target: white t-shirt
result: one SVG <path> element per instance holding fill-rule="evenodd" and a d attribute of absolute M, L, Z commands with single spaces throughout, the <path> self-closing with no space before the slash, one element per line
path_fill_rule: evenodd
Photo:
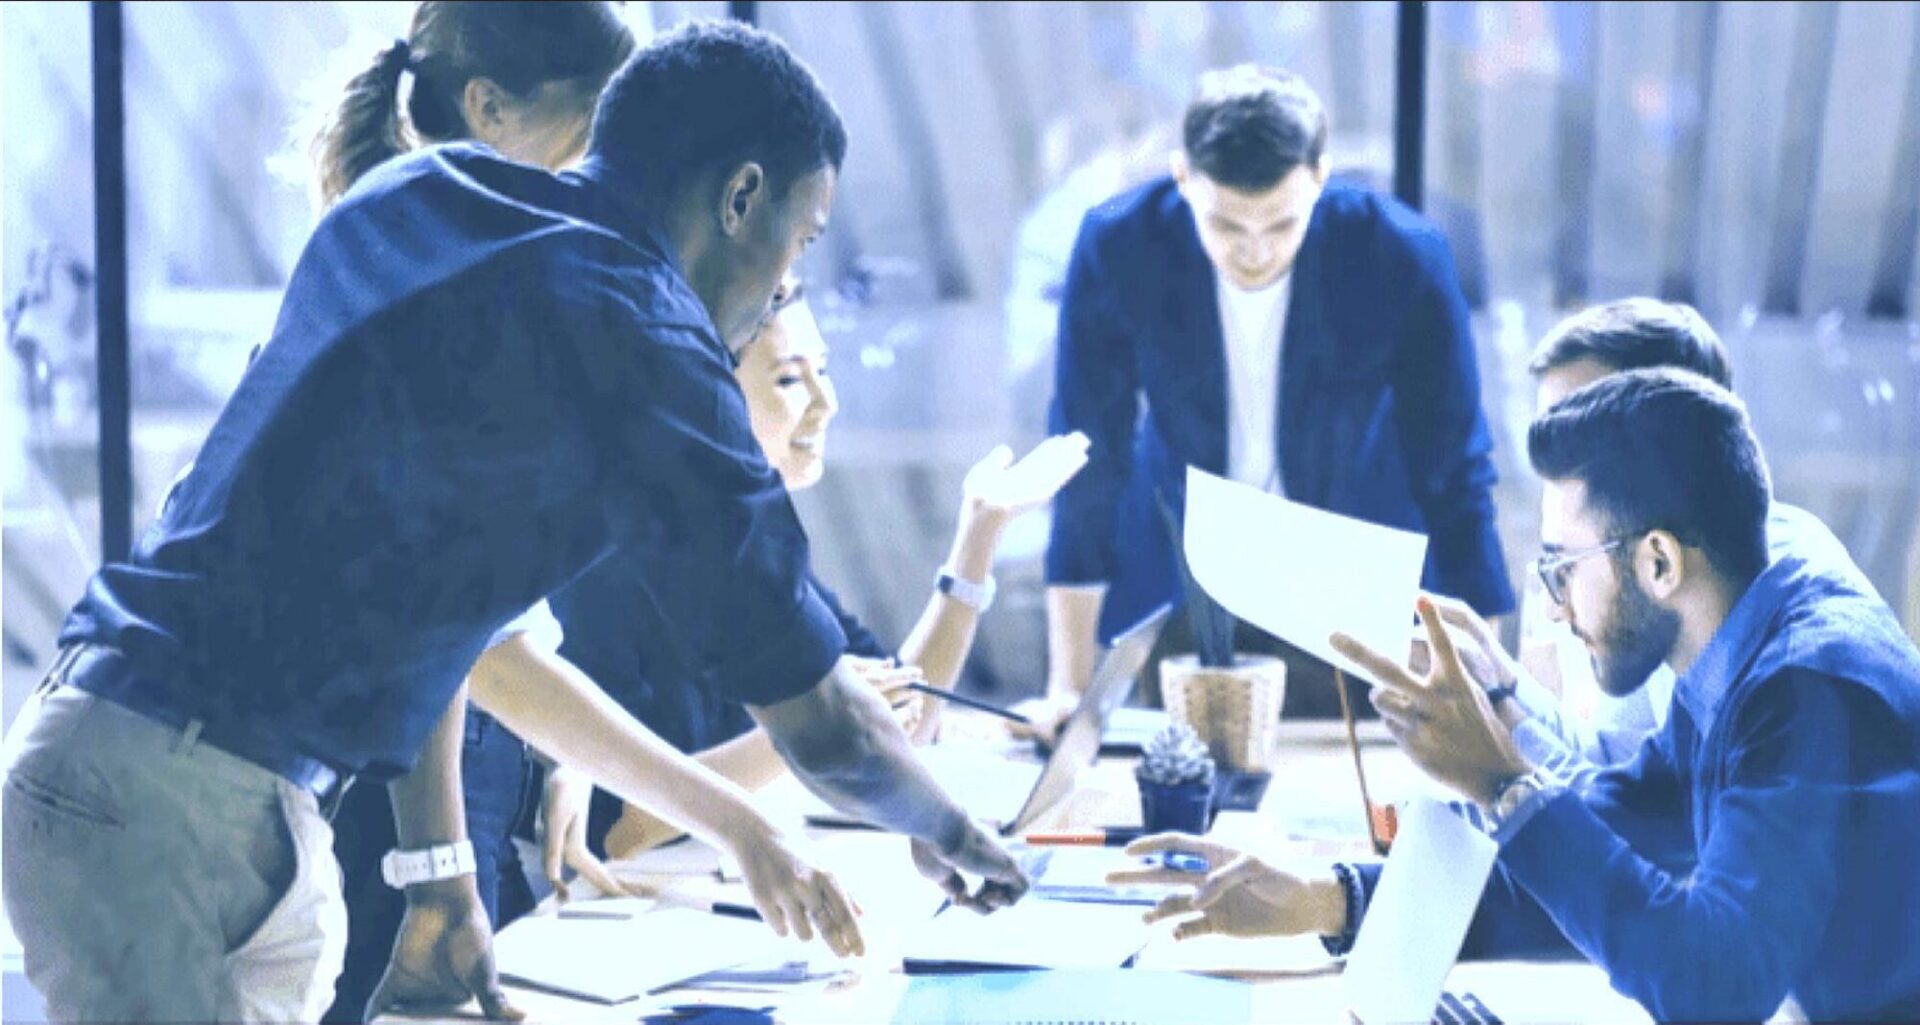
<path fill-rule="evenodd" d="M 1254 291 L 1243 290 L 1217 275 L 1217 293 L 1225 349 L 1227 388 L 1227 477 L 1275 494 L 1284 494 L 1276 445 L 1276 419 L 1279 397 L 1280 358 L 1290 294 L 1290 272 L 1273 284 Z"/>

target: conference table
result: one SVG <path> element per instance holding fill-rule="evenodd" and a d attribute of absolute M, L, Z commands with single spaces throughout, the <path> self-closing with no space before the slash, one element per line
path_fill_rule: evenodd
<path fill-rule="evenodd" d="M 509 982 L 510 999 L 536 1021 L 597 1022 L 668 1021 L 666 1008 L 705 1005 L 764 1010 L 781 1023 L 891 1023 L 915 978 L 901 969 L 903 944 L 940 907 L 941 894 L 913 870 L 903 838 L 869 830 L 823 829 L 802 825 L 793 788 L 776 785 L 760 795 L 763 808 L 807 831 L 821 864 L 833 871 L 861 907 L 866 956 L 838 962 L 819 943 L 782 945 L 809 965 L 805 981 L 770 984 L 747 983 L 666 989 L 611 1005 Z M 1336 722 L 1282 722 L 1268 789 L 1256 810 L 1221 812 L 1210 835 L 1272 859 L 1297 859 L 1303 866 L 1370 857 L 1352 752 L 1344 726 Z M 1252 1023 L 1349 1021 L 1338 960 L 1327 956 L 1315 937 L 1245 940 L 1213 936 L 1179 943 L 1162 924 L 1132 962 L 1131 973 L 1191 973 L 1250 982 Z M 747 902 L 744 885 L 720 870 L 720 857 L 689 840 L 609 867 L 624 881 L 647 887 L 659 900 L 581 900 L 582 883 L 564 909 L 548 900 L 536 915 L 512 924 L 498 937 L 502 953 L 525 952 L 533 941 L 546 956 L 606 957 L 592 927 L 605 924 L 596 908 L 616 908 L 641 914 L 719 901 Z M 1646 1021 L 1638 1005 L 1614 992 L 1599 969 L 1587 963 L 1457 963 L 1447 981 L 1448 991 L 1473 991 L 1505 1022 Z M 1140 824 L 1132 757 L 1104 757 L 1080 774 L 1074 794 L 1032 828 L 1050 831 Z M 1372 798 L 1381 803 L 1432 790 L 1374 722 L 1360 724 L 1360 747 Z M 941 742 L 1014 760 L 1038 758 L 1006 738 L 993 719 L 950 713 Z M 717 939 L 645 943 L 681 954 Z M 1135 1018 L 1140 1021 L 1192 1021 L 1177 1014 Z M 1035 1020 L 1093 1020 L 1049 1013 Z M 976 1020 L 962 1008 L 950 1020 Z M 1113 976 L 1093 973 L 1088 986 Z"/>

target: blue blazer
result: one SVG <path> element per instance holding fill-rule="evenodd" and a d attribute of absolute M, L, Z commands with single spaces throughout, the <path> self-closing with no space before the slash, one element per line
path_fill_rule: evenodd
<path fill-rule="evenodd" d="M 1430 536 L 1424 586 L 1462 599 L 1488 615 L 1511 611 L 1515 600 L 1497 535 L 1490 489 L 1496 478 L 1468 314 L 1449 249 L 1439 230 L 1404 205 L 1376 193 L 1333 181 L 1317 203 L 1293 270 L 1275 427 L 1286 495 L 1305 504 Z M 1062 297 L 1051 429 L 1084 431 L 1093 442 L 1089 465 L 1057 495 L 1046 569 L 1049 584 L 1107 583 L 1100 633 L 1103 640 L 1181 592 L 1169 531 L 1156 506 L 1156 491 L 1177 516 L 1183 514 L 1186 465 L 1224 474 L 1227 461 L 1226 365 L 1213 268 L 1201 247 L 1192 212 L 1169 177 L 1106 201 L 1087 215 L 1075 244 Z"/>

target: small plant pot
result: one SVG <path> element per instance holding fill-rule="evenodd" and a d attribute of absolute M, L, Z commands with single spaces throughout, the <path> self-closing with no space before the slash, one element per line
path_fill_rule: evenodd
<path fill-rule="evenodd" d="M 1140 777 L 1136 772 L 1141 802 L 1143 828 L 1147 833 L 1182 832 L 1198 835 L 1206 833 L 1211 821 L 1213 786 L 1211 780 L 1201 779 L 1170 785 Z"/>
<path fill-rule="evenodd" d="M 1286 664 L 1273 655 L 1238 655 L 1235 666 L 1223 668 L 1202 667 L 1193 654 L 1168 657 L 1159 664 L 1163 700 L 1171 719 L 1189 724 L 1206 744 L 1218 767 L 1244 772 L 1263 772 L 1272 769 L 1286 684 Z"/>

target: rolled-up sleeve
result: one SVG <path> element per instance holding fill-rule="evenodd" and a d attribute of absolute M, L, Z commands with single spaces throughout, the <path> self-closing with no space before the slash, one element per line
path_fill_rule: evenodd
<path fill-rule="evenodd" d="M 524 635 L 529 642 L 549 653 L 557 653 L 564 641 L 564 633 L 561 625 L 546 600 L 542 600 L 495 632 L 485 646 L 490 649 L 513 637 Z"/>
<path fill-rule="evenodd" d="M 568 294 L 566 334 L 579 359 L 579 390 L 588 405 L 587 421 L 600 442 L 611 525 L 700 685 L 724 697 L 750 704 L 771 704 L 799 695 L 821 681 L 846 647 L 845 633 L 809 578 L 809 543 L 784 486 L 751 434 L 746 406 L 723 347 L 705 321 L 687 319 L 685 303 L 665 302 L 666 313 L 651 308 L 647 282 L 629 282 L 588 265 L 563 287 Z"/>

